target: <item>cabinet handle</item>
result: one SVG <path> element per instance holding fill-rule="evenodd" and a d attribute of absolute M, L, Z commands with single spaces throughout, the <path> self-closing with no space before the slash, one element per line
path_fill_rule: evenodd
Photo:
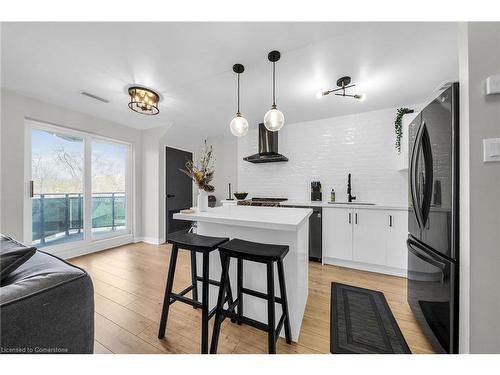
<path fill-rule="evenodd" d="M 351 224 L 351 213 L 349 213 L 348 216 L 348 223 Z"/>
<path fill-rule="evenodd" d="M 358 215 L 359 214 L 355 213 L 355 224 L 358 224 Z"/>
<path fill-rule="evenodd" d="M 390 227 L 394 226 L 392 224 L 392 215 L 389 215 L 389 227 Z"/>

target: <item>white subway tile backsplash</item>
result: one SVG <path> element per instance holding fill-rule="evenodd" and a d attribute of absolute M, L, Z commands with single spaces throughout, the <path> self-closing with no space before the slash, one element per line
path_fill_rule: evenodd
<path fill-rule="evenodd" d="M 353 195 L 357 196 L 357 201 L 407 205 L 407 172 L 398 171 L 397 152 L 395 148 L 394 121 L 396 109 L 390 109 L 301 123 L 287 124 L 279 132 L 279 152 L 289 158 L 289 162 L 283 163 L 254 164 L 241 160 L 246 156 L 256 153 L 258 149 L 258 129 L 255 125 L 245 137 L 238 139 L 238 191 L 248 191 L 249 197 L 256 196 L 285 197 L 296 200 L 310 200 L 310 181 L 321 180 L 324 200 L 329 199 L 331 188 L 335 189 L 338 202 L 347 199 L 347 174 L 352 173 Z"/>

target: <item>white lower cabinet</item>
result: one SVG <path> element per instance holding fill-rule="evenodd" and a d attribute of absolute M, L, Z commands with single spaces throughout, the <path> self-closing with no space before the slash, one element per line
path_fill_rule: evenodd
<path fill-rule="evenodd" d="M 353 215 L 351 210 L 335 209 L 324 208 L 322 211 L 322 231 L 323 229 L 322 248 L 324 257 L 352 260 L 353 255 L 352 250 L 353 237 L 352 236 L 352 221 Z"/>
<path fill-rule="evenodd" d="M 407 227 L 407 211 L 397 210 L 350 208 L 329 208 L 323 210 L 323 263 L 332 264 L 371 271 L 404 276 L 407 268 L 407 251 L 406 247 Z"/>
<path fill-rule="evenodd" d="M 384 265 L 386 262 L 386 246 L 384 233 L 387 226 L 385 219 L 385 212 L 376 210 L 366 209 L 354 209 L 353 241 L 353 260 L 360 262 L 373 264 Z"/>
<path fill-rule="evenodd" d="M 386 235 L 386 262 L 387 266 L 405 270 L 407 269 L 407 257 L 408 251 L 406 243 L 408 235 L 408 215 L 407 211 L 392 211 L 388 213 L 390 226 L 387 228 Z"/>

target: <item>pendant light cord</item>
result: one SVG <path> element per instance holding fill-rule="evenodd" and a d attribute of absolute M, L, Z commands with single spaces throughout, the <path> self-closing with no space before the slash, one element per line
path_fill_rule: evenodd
<path fill-rule="evenodd" d="M 238 76 L 237 80 L 238 84 L 237 97 L 237 113 L 240 113 L 240 75 L 238 72 Z"/>
<path fill-rule="evenodd" d="M 275 98 L 275 62 L 273 62 L 273 106 L 276 106 L 275 101 L 276 101 Z"/>

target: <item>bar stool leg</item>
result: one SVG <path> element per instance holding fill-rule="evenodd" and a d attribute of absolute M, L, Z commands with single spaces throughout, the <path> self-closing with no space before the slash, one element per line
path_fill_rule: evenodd
<path fill-rule="evenodd" d="M 243 295 L 242 291 L 243 287 L 243 260 L 242 258 L 238 258 L 237 263 L 237 295 L 238 303 L 237 307 L 238 325 L 242 325 L 241 319 L 243 315 Z"/>
<path fill-rule="evenodd" d="M 280 295 L 282 302 L 282 310 L 285 317 L 284 325 L 285 331 L 285 336 L 287 344 L 291 344 L 291 328 L 290 323 L 288 306 L 286 288 L 284 273 L 283 261 L 279 260 L 277 264 L 279 280 L 280 288 Z"/>
<path fill-rule="evenodd" d="M 212 355 L 217 353 L 218 340 L 219 338 L 221 325 L 224 319 L 224 315 L 222 313 L 224 306 L 225 293 L 227 281 L 229 277 L 229 273 L 230 257 L 226 254 L 221 253 L 222 261 L 222 267 L 220 283 L 217 304 L 217 308 L 215 316 L 214 325 L 211 343 L 210 352 Z"/>
<path fill-rule="evenodd" d="M 173 245 L 171 254 L 166 286 L 161 318 L 158 336 L 159 339 L 162 339 L 165 335 L 166 328 L 169 310 L 170 304 L 170 296 L 172 292 L 174 278 L 177 258 L 178 250 L 177 245 Z"/>
<path fill-rule="evenodd" d="M 267 288 L 268 310 L 268 350 L 269 354 L 275 354 L 276 352 L 275 312 L 275 304 L 274 275 L 274 271 L 273 262 L 267 262 Z"/>
<path fill-rule="evenodd" d="M 202 322 L 201 345 L 201 354 L 208 354 L 208 332 L 209 294 L 209 252 L 203 252 L 203 257 L 202 296 Z"/>
<path fill-rule="evenodd" d="M 233 300 L 231 284 L 230 285 L 230 280 L 228 279 L 227 293 L 227 297 L 224 299 L 228 301 L 229 305 L 229 306 L 233 304 L 234 300 Z M 221 261 L 221 266 L 222 264 L 222 254 L 219 250 L 219 253 Z M 231 322 L 235 323 L 236 321 L 236 320 L 232 318 L 231 321 Z"/>
<path fill-rule="evenodd" d="M 192 292 L 192 296 L 193 300 L 198 301 L 198 286 L 196 278 L 197 274 L 196 256 L 196 252 L 192 250 L 191 251 L 191 276 L 193 289 Z M 194 310 L 195 309 L 197 308 L 193 306 Z"/>

